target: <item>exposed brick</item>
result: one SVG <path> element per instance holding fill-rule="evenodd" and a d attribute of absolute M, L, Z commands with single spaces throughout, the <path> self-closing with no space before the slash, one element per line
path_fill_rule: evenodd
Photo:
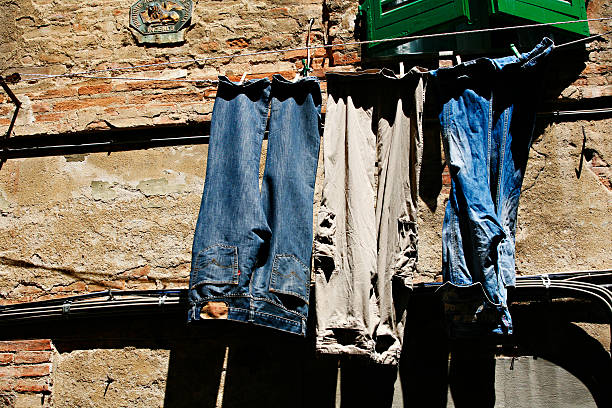
<path fill-rule="evenodd" d="M 134 95 L 128 98 L 128 104 L 146 104 L 152 102 L 164 103 L 165 102 L 174 102 L 174 103 L 198 101 L 202 99 L 202 94 L 198 92 L 193 92 L 189 93 L 185 93 L 171 94 L 167 93 L 156 95 Z"/>
<path fill-rule="evenodd" d="M 580 78 L 578 79 L 572 83 L 572 85 L 577 86 L 582 86 L 587 85 L 587 79 L 585 78 Z"/>
<path fill-rule="evenodd" d="M 582 74 L 586 75 L 591 74 L 600 74 L 612 71 L 612 66 L 604 64 L 598 64 L 588 63 L 582 72 Z"/>
<path fill-rule="evenodd" d="M 26 340 L 4 341 L 0 341 L 0 352 L 13 351 L 38 351 L 51 350 L 51 341 L 47 339 L 37 339 L 33 340 Z"/>
<path fill-rule="evenodd" d="M 50 362 L 51 356 L 51 351 L 23 351 L 21 352 L 17 352 L 14 357 L 14 364 L 34 364 Z"/>
<path fill-rule="evenodd" d="M 40 377 L 45 376 L 50 374 L 51 370 L 51 364 L 39 364 L 37 365 L 32 365 L 16 366 L 10 367 L 12 373 L 11 375 L 18 378 L 23 377 Z"/>
<path fill-rule="evenodd" d="M 57 88 L 46 91 L 36 95 L 31 96 L 31 99 L 45 99 L 64 98 L 73 97 L 77 95 L 77 89 L 73 88 L 67 88 L 63 87 L 61 88 Z"/>
<path fill-rule="evenodd" d="M 31 380 L 33 379 L 20 379 L 15 382 L 15 384 L 12 389 L 17 392 L 46 393 L 50 391 L 49 385 L 45 379 Z"/>
<path fill-rule="evenodd" d="M 14 289 L 11 293 L 14 295 L 24 295 L 31 294 L 29 295 L 42 293 L 43 291 L 42 289 L 36 286 L 28 285 L 19 285 L 18 287 Z"/>
<path fill-rule="evenodd" d="M 86 284 L 83 282 L 74 282 L 74 283 L 64 286 L 57 286 L 52 289 L 52 292 L 82 292 L 86 291 Z"/>
<path fill-rule="evenodd" d="M 285 7 L 276 7 L 278 8 L 274 8 L 267 10 L 267 14 L 271 15 L 280 16 L 278 15 L 287 16 L 289 15 L 289 12 L 287 8 Z"/>
<path fill-rule="evenodd" d="M 31 105 L 33 113 L 40 113 L 49 112 L 51 109 L 50 105 L 46 103 L 34 103 Z"/>
<path fill-rule="evenodd" d="M 282 59 L 285 60 L 297 60 L 302 58 L 306 58 L 307 54 L 307 50 L 296 50 L 292 51 L 288 51 L 282 54 Z"/>
<path fill-rule="evenodd" d="M 607 163 L 597 154 L 595 153 L 592 158 L 590 162 L 591 166 L 598 167 L 608 167 Z"/>
<path fill-rule="evenodd" d="M 95 95 L 99 94 L 108 93 L 112 91 L 112 86 L 109 84 L 102 84 L 98 85 L 90 85 L 82 86 L 78 88 L 78 94 L 81 95 Z"/>
<path fill-rule="evenodd" d="M 360 62 L 360 58 L 357 52 L 348 53 L 344 54 L 339 52 L 335 52 L 333 55 L 333 64 L 336 65 L 346 65 L 355 64 Z"/>
<path fill-rule="evenodd" d="M 128 91 L 150 89 L 172 89 L 183 88 L 187 86 L 187 83 L 178 82 L 172 81 L 158 81 L 153 80 L 149 81 L 135 81 L 117 84 L 114 88 L 114 91 Z"/>
<path fill-rule="evenodd" d="M 0 353 L 0 365 L 5 365 L 10 363 L 13 362 L 14 354 L 10 353 Z"/>
<path fill-rule="evenodd" d="M 46 114 L 39 114 L 34 116 L 36 122 L 55 122 L 61 120 L 64 116 L 65 118 L 65 114 L 61 113 L 50 113 Z"/>
<path fill-rule="evenodd" d="M 592 98 L 607 97 L 612 96 L 612 85 L 607 85 L 605 86 L 590 86 L 582 88 L 582 96 L 585 98 Z"/>
<path fill-rule="evenodd" d="M 146 277 L 150 272 L 150 267 L 149 265 L 145 265 L 145 266 L 131 270 L 124 272 L 120 274 L 121 277 L 137 279 L 137 278 Z"/>
<path fill-rule="evenodd" d="M 451 184 L 451 178 L 450 174 L 442 174 L 442 184 L 445 186 L 450 186 Z"/>
<path fill-rule="evenodd" d="M 238 48 L 240 49 L 248 47 L 249 43 L 248 42 L 245 38 L 237 38 L 235 39 L 231 39 L 226 41 L 226 44 L 231 48 Z"/>
<path fill-rule="evenodd" d="M 94 106 L 103 107 L 114 105 L 118 105 L 124 103 L 124 99 L 117 97 L 105 97 L 101 98 L 90 98 L 73 100 L 56 102 L 54 105 L 54 110 L 59 111 L 65 111 L 76 110 Z"/>
<path fill-rule="evenodd" d="M 86 25 L 78 23 L 74 23 L 72 26 L 73 31 L 78 33 L 79 32 L 85 32 L 89 30 L 89 27 Z"/>
<path fill-rule="evenodd" d="M 12 391 L 14 387 L 14 383 L 12 380 L 0 378 L 0 391 Z M 4 407 L 6 406 L 10 407 L 13 405 L 3 405 L 2 394 L 0 394 L 0 407 Z"/>
<path fill-rule="evenodd" d="M 205 52 L 216 51 L 220 49 L 219 43 L 215 41 L 202 41 L 200 42 L 199 42 L 195 45 L 196 49 L 201 50 L 199 51 Z"/>
<path fill-rule="evenodd" d="M 285 60 L 296 61 L 294 60 L 302 59 L 307 57 L 307 50 L 296 50 L 292 51 L 288 51 L 282 54 L 282 59 Z M 311 50 L 311 57 L 323 57 L 327 55 L 326 49 L 321 48 L 317 48 L 319 49 Z"/>
<path fill-rule="evenodd" d="M 96 284 L 91 284 L 87 285 L 87 290 L 90 291 L 103 291 L 109 289 L 118 289 L 122 290 L 125 289 L 125 281 L 101 281 Z"/>

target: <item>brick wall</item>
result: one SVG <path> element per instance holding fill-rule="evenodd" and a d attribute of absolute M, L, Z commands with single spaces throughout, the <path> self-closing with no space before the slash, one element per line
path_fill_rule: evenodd
<path fill-rule="evenodd" d="M 197 2 L 185 45 L 170 47 L 146 47 L 136 45 L 126 24 L 130 1 L 110 0 L 90 5 L 76 5 L 71 1 L 50 2 L 33 0 L 29 6 L 5 5 L 5 11 L 16 23 L 9 38 L 14 39 L 11 58 L 0 62 L 0 71 L 4 76 L 15 71 L 31 74 L 53 74 L 139 65 L 257 51 L 305 46 L 308 18 L 317 19 L 311 34 L 312 44 L 335 43 L 350 39 L 356 4 L 347 0 L 323 2 L 316 0 L 282 2 L 278 7 L 262 2 L 217 1 L 211 0 Z M 88 130 L 189 123 L 209 120 L 215 93 L 215 85 L 146 81 L 113 81 L 101 79 L 63 79 L 29 82 L 26 77 L 14 90 L 24 105 L 14 135 L 51 134 Z M 147 68 L 122 74 L 147 78 L 188 79 L 215 79 L 220 72 L 237 81 L 245 70 L 255 78 L 280 73 L 291 79 L 302 66 L 301 59 L 306 57 L 306 51 L 289 51 L 282 54 L 274 54 Z M 323 76 L 326 70 L 349 68 L 360 60 L 354 47 L 350 50 L 316 50 L 313 54 L 314 75 Z M 0 126 L 9 125 L 12 109 L 4 95 L 0 100 Z M 322 6 L 327 3 L 328 12 L 322 17 Z M 92 76 L 106 76 L 104 72 Z"/>
<path fill-rule="evenodd" d="M 12 341 L 0 341 L 0 407 L 30 407 L 39 406 L 46 407 L 50 406 L 50 396 L 52 384 L 51 376 L 52 368 L 52 346 L 50 340 L 16 340 Z"/>

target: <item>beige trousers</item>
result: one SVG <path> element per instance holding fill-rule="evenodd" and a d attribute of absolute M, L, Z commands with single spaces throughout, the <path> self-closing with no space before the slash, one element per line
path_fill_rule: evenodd
<path fill-rule="evenodd" d="M 425 85 L 425 76 L 418 68 L 414 68 L 400 79 L 388 70 L 346 74 L 335 73 L 327 75 L 328 97 L 323 141 L 324 179 L 322 198 L 314 247 L 315 290 L 317 325 L 317 349 L 319 353 L 332 354 L 363 355 L 378 363 L 396 365 L 399 360 L 406 314 L 406 305 L 417 260 L 417 210 L 418 182 L 422 149 L 422 121 Z"/>

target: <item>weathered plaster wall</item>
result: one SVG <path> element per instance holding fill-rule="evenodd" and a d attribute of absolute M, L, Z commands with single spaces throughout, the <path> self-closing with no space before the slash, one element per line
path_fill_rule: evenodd
<path fill-rule="evenodd" d="M 149 289 L 186 288 L 188 280 L 191 244 L 204 181 L 207 145 L 192 145 L 143 150 L 7 160 L 0 169 L 0 304 L 32 301 L 107 289 Z M 93 2 L 66 0 L 0 0 L 0 75 L 13 73 L 57 74 L 305 45 L 307 19 L 316 18 L 312 38 L 315 44 L 352 40 L 357 0 L 198 0 L 185 43 L 174 47 L 137 46 L 127 25 L 130 0 L 101 0 Z M 528 274 L 611 267 L 610 235 L 611 205 L 612 118 L 550 122 L 540 118 L 525 180 L 517 230 L 517 273 Z M 246 71 L 263 77 L 277 71 L 293 77 L 305 52 L 290 51 L 283 54 L 226 59 L 120 73 L 152 80 L 135 82 L 87 78 L 64 78 L 24 81 L 11 87 L 24 104 L 12 137 L 49 136 L 74 132 L 202 123 L 209 121 L 215 94 L 215 86 L 176 82 L 154 82 L 155 78 L 214 79 L 220 72 L 238 78 Z M 95 346 L 57 349 L 45 344 L 43 352 L 53 350 L 52 367 L 43 375 L 24 377 L 12 367 L 33 365 L 25 361 L 16 363 L 10 351 L 0 355 L 0 407 L 5 406 L 161 406 L 168 400 L 166 379 L 173 372 L 169 347 L 119 345 L 113 348 Z M 430 153 L 422 186 L 420 237 L 420 281 L 439 279 L 442 218 L 448 190 L 448 174 L 442 172 L 437 136 L 431 132 L 428 140 Z M 612 47 L 607 39 L 590 44 L 586 68 L 561 93 L 559 102 L 576 104 L 612 99 Z M 352 70 L 359 61 L 358 49 L 315 52 L 314 74 L 323 77 L 325 70 Z M 233 367 L 243 376 L 266 375 L 253 366 L 235 363 L 249 352 L 238 345 Z M 589 1 L 589 17 L 612 16 L 612 6 L 605 0 Z M 4 93 L 0 94 L 0 132 L 10 123 L 12 106 Z M 583 126 L 587 136 L 585 160 L 579 179 L 576 172 L 580 161 Z M 592 22 L 591 33 L 610 31 L 610 22 Z M 211 358 L 219 367 L 213 377 L 222 372 L 223 351 L 215 350 Z M 252 364 L 277 364 L 279 377 L 284 363 L 271 357 L 268 361 L 258 360 Z M 590 329 L 609 346 L 605 327 Z M 16 389 L 18 380 L 33 386 Z M 193 367 L 194 381 L 198 381 L 197 367 Z M 317 178 L 318 195 L 322 180 Z"/>

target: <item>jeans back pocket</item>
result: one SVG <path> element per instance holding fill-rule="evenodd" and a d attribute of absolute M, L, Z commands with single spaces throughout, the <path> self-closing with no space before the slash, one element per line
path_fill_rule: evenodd
<path fill-rule="evenodd" d="M 215 284 L 219 285 L 228 284 L 237 285 L 239 276 L 237 247 L 228 245 L 216 244 L 199 251 L 194 261 L 193 283 L 191 288 L 206 284 Z"/>
<path fill-rule="evenodd" d="M 282 255 L 276 255 L 275 257 L 270 279 L 270 292 L 281 294 L 294 296 L 302 300 L 307 304 L 309 300 L 310 285 L 309 268 L 293 255 L 284 254 Z"/>

